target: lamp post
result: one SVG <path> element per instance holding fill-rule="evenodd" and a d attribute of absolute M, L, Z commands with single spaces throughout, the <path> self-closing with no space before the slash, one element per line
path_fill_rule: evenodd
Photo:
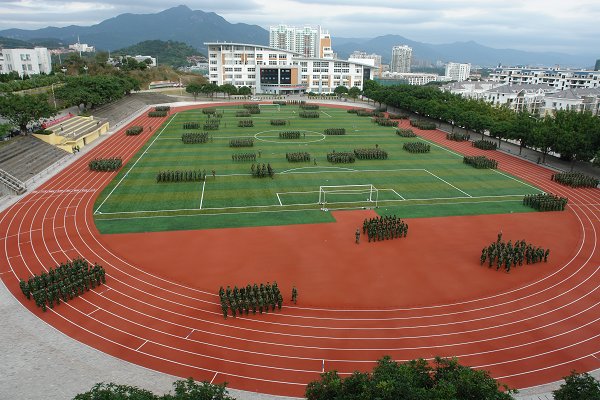
<path fill-rule="evenodd" d="M 52 83 L 51 86 L 52 95 L 53 99 L 54 107 L 56 110 L 57 106 L 55 95 L 54 88 L 54 83 Z"/>

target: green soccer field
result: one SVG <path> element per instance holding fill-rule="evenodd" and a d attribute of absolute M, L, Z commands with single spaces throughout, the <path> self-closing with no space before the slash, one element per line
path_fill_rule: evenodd
<path fill-rule="evenodd" d="M 378 126 L 368 117 L 360 117 L 345 110 L 321 106 L 317 119 L 299 118 L 299 106 L 261 106 L 261 112 L 251 117 L 236 117 L 242 106 L 218 107 L 217 112 L 222 113 L 218 130 L 208 131 L 209 142 L 198 144 L 184 144 L 180 138 L 184 132 L 200 132 L 207 118 L 201 109 L 180 112 L 171 117 L 148 141 L 99 196 L 94 207 L 95 224 L 102 233 L 109 233 L 326 222 L 333 221 L 329 211 L 337 209 L 376 208 L 379 213 L 393 213 L 404 218 L 451 215 L 464 215 L 531 211 L 520 203 L 524 194 L 541 192 L 534 187 L 500 171 L 476 169 L 463 164 L 461 156 L 431 143 L 431 153 L 412 154 L 402 149 L 404 142 L 425 141 L 419 138 L 402 138 L 395 134 L 396 128 Z M 351 152 L 355 149 L 376 147 L 389 153 L 386 160 L 357 160 L 353 163 L 327 163 L 327 152 Z M 158 171 L 189 170 L 206 171 L 206 181 L 157 183 Z M 251 175 L 251 165 L 270 164 L 275 171 L 274 177 L 257 178 Z M 288 162 L 285 153 L 306 152 L 310 154 L 310 162 Z M 253 147 L 229 147 L 230 139 L 253 138 Z M 232 154 L 255 153 L 256 161 L 232 161 Z M 300 131 L 299 139 L 280 139 L 279 133 L 285 131 Z M 323 135 L 326 128 L 345 128 L 346 135 Z M 192 130 L 182 128 L 185 122 L 199 122 L 201 128 Z M 240 119 L 252 119 L 254 127 L 237 127 Z M 273 119 L 288 121 L 286 126 L 271 126 Z"/>

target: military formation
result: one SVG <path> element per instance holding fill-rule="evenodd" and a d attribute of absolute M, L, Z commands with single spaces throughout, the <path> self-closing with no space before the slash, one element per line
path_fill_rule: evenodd
<path fill-rule="evenodd" d="M 363 234 L 366 234 L 369 242 L 374 241 L 379 241 L 406 237 L 408 230 L 408 224 L 394 215 L 395 216 L 389 216 L 377 217 L 369 219 L 365 219 L 363 223 Z"/>
<path fill-rule="evenodd" d="M 311 156 L 310 153 L 306 152 L 294 152 L 292 153 L 286 153 L 286 158 L 288 162 L 306 162 L 311 160 Z"/>
<path fill-rule="evenodd" d="M 399 127 L 396 131 L 396 134 L 401 137 L 412 138 L 417 136 L 412 129 L 400 128 Z"/>
<path fill-rule="evenodd" d="M 472 146 L 483 150 L 496 150 L 497 146 L 498 145 L 494 142 L 489 140 L 477 140 L 472 142 Z"/>
<path fill-rule="evenodd" d="M 470 134 L 466 134 L 460 133 L 456 132 L 458 133 L 447 133 L 446 135 L 446 139 L 459 142 L 464 141 L 468 141 L 470 138 Z"/>
<path fill-rule="evenodd" d="M 194 170 L 169 170 L 165 171 L 159 171 L 156 177 L 156 183 L 168 183 L 191 182 L 198 182 L 206 180 L 206 171 Z"/>
<path fill-rule="evenodd" d="M 334 151 L 330 153 L 327 153 L 327 161 L 333 163 L 354 163 L 356 159 L 355 154 L 352 152 L 336 152 Z"/>
<path fill-rule="evenodd" d="M 230 147 L 252 147 L 254 146 L 254 142 L 253 138 L 238 138 L 234 139 L 230 139 L 229 146 Z"/>
<path fill-rule="evenodd" d="M 346 129 L 344 128 L 328 128 L 324 130 L 324 134 L 326 135 L 330 135 L 334 136 L 339 135 L 345 135 L 346 133 Z"/>
<path fill-rule="evenodd" d="M 513 244 L 511 240 L 506 244 L 502 239 L 502 233 L 499 233 L 497 240 L 488 246 L 483 248 L 480 259 L 481 266 L 488 261 L 488 267 L 491 268 L 495 265 L 497 270 L 504 268 L 506 272 L 510 272 L 511 268 L 518 266 L 522 266 L 524 261 L 527 264 L 534 264 L 540 262 L 546 262 L 550 253 L 550 249 L 544 249 L 538 246 L 535 246 L 525 242 L 525 240 L 518 240 Z"/>
<path fill-rule="evenodd" d="M 498 163 L 495 159 L 490 159 L 484 156 L 464 156 L 463 161 L 464 163 L 472 166 L 479 169 L 497 169 Z"/>
<path fill-rule="evenodd" d="M 252 127 L 254 126 L 253 121 L 252 119 L 244 119 L 238 121 L 238 127 Z"/>
<path fill-rule="evenodd" d="M 270 163 L 264 164 L 256 164 L 255 166 L 254 162 L 251 166 L 251 175 L 254 177 L 260 178 L 269 177 L 273 178 L 275 173 L 274 169 L 271 167 Z"/>
<path fill-rule="evenodd" d="M 256 161 L 256 153 L 233 153 L 232 156 L 232 161 L 243 162 L 252 161 Z"/>
<path fill-rule="evenodd" d="M 354 154 L 357 159 L 374 160 L 384 160 L 388 158 L 388 153 L 384 150 L 377 147 L 375 148 L 361 148 L 353 150 Z"/>
<path fill-rule="evenodd" d="M 276 282 L 271 285 L 268 281 L 266 285 L 262 284 L 258 285 L 254 282 L 253 286 L 249 284 L 245 287 L 239 288 L 236 285 L 232 290 L 228 285 L 226 289 L 220 286 L 219 295 L 223 317 L 226 319 L 230 311 L 234 319 L 237 315 L 241 316 L 245 313 L 247 315 L 251 312 L 255 315 L 257 311 L 261 314 L 264 312 L 274 311 L 276 307 L 281 310 L 283 302 L 283 297 Z"/>
<path fill-rule="evenodd" d="M 557 173 L 552 175 L 551 179 L 556 182 L 573 187 L 586 187 L 593 188 L 597 187 L 600 182 L 599 180 L 593 177 L 584 174 L 579 172 L 566 172 L 562 173 Z"/>
<path fill-rule="evenodd" d="M 550 193 L 544 193 L 542 194 L 534 194 L 526 195 L 523 200 L 523 204 L 539 211 L 564 211 L 566 204 L 567 206 L 568 199 L 566 198 L 557 196 Z"/>
<path fill-rule="evenodd" d="M 122 166 L 122 159 L 119 157 L 115 157 L 113 158 L 97 158 L 90 161 L 88 165 L 90 170 L 94 171 L 109 172 L 117 170 Z"/>
<path fill-rule="evenodd" d="M 280 139 L 300 139 L 300 138 L 302 134 L 300 131 L 280 131 L 278 135 Z"/>
<path fill-rule="evenodd" d="M 420 142 L 408 142 L 403 144 L 403 149 L 411 153 L 426 153 L 430 152 L 430 145 L 426 143 Z"/>
<path fill-rule="evenodd" d="M 207 143 L 209 138 L 209 136 L 207 132 L 185 132 L 187 133 L 183 133 L 181 138 L 183 143 L 186 144 L 194 144 Z"/>
<path fill-rule="evenodd" d="M 142 133 L 143 131 L 143 127 L 141 126 L 132 126 L 125 131 L 125 134 L 128 136 L 136 136 Z"/>

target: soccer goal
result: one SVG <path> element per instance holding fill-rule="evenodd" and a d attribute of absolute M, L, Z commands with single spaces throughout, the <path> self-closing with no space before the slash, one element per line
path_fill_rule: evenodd
<path fill-rule="evenodd" d="M 265 104 L 259 103 L 258 105 L 259 109 L 263 110 L 264 109 L 269 109 L 269 111 L 273 110 L 274 108 L 276 111 L 280 111 L 280 104 Z"/>
<path fill-rule="evenodd" d="M 379 194 L 379 190 L 372 184 L 366 184 L 362 185 L 342 185 L 320 186 L 319 189 L 319 203 L 325 208 L 326 204 L 347 203 L 364 203 L 366 202 L 377 207 Z"/>

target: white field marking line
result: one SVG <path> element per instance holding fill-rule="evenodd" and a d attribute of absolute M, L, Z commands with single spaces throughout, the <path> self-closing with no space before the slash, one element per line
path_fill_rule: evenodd
<path fill-rule="evenodd" d="M 218 213 L 185 213 L 174 215 L 161 215 L 137 216 L 118 218 L 102 218 L 98 220 L 104 221 L 128 219 L 162 218 L 167 217 L 198 216 L 232 215 L 237 214 L 254 214 L 266 212 L 299 211 L 314 211 L 314 209 L 300 209 L 298 210 L 265 210 L 236 212 Z M 409 202 L 447 200 L 472 199 L 499 198 L 523 197 L 524 193 L 515 195 L 464 196 L 437 198 L 419 198 L 415 199 L 409 198 L 403 198 L 400 200 L 379 200 L 380 203 L 405 201 Z M 166 209 L 164 210 L 146 210 L 100 213 L 97 215 L 127 215 L 147 213 L 147 214 L 170 213 L 192 211 L 198 211 L 198 209 Z M 254 208 L 264 208 L 279 207 L 276 205 L 254 205 L 252 206 L 238 206 L 206 208 L 202 210 L 230 210 Z M 476 204 L 481 202 L 441 202 L 421 204 L 414 204 L 417 205 L 450 204 Z M 282 207 L 304 206 L 319 205 L 316 201 L 315 203 L 298 203 L 282 205 Z M 294 194 L 303 194 L 318 193 L 318 191 L 307 191 L 305 192 L 278 192 L 279 195 Z M 346 201 L 342 202 L 328 203 L 331 204 L 338 204 L 342 203 L 353 204 L 360 204 L 364 201 Z M 498 200 L 482 201 L 483 202 L 508 202 L 521 201 L 521 199 L 499 201 Z M 396 191 L 393 189 L 377 189 L 381 191 Z M 395 192 L 400 198 L 401 196 Z"/>
<path fill-rule="evenodd" d="M 143 343 L 137 348 L 134 350 L 138 351 L 142 348 L 141 347 L 148 343 L 148 340 L 145 340 L 144 343 Z"/>
<path fill-rule="evenodd" d="M 22 235 L 27 234 L 31 232 L 40 231 L 41 229 L 42 228 L 37 228 L 29 231 L 21 232 L 14 234 L 8 235 L 0 238 L 0 240 L 9 239 Z"/>
<path fill-rule="evenodd" d="M 334 118 L 332 116 L 324 111 L 321 110 L 321 114 L 322 113 L 329 117 L 330 118 Z"/>
<path fill-rule="evenodd" d="M 399 197 L 403 200 L 407 200 L 406 199 L 393 189 L 381 189 L 383 190 L 392 191 Z"/>
<path fill-rule="evenodd" d="M 415 171 L 424 171 L 429 172 L 425 169 L 383 169 L 379 170 L 373 169 L 355 169 L 336 167 L 326 167 L 327 168 L 336 168 L 337 170 L 324 171 L 322 170 L 324 167 L 304 167 L 306 168 L 321 169 L 320 171 L 298 171 L 297 172 L 298 168 L 291 170 L 280 172 L 279 174 L 308 174 L 331 173 L 345 173 L 350 172 L 350 173 L 373 172 L 392 172 Z M 293 172 L 287 172 L 291 171 Z"/>
<path fill-rule="evenodd" d="M 203 181 L 202 190 L 200 202 L 199 208 L 200 210 L 202 209 L 204 193 L 205 193 L 205 187 L 206 179 Z"/>
<path fill-rule="evenodd" d="M 186 339 L 190 339 L 189 338 L 195 331 L 195 329 L 192 329 L 188 335 L 187 334 Z"/>
<path fill-rule="evenodd" d="M 447 181 L 429 171 L 425 169 L 426 172 L 438 179 L 450 186 L 464 194 L 468 196 L 468 197 L 472 197 L 471 195 L 455 186 Z"/>
<path fill-rule="evenodd" d="M 96 308 L 87 314 L 85 315 L 90 316 L 94 313 L 102 309 L 98 307 Z"/>
<path fill-rule="evenodd" d="M 76 249 L 74 248 L 71 248 L 67 249 L 62 249 L 49 252 L 51 254 L 60 253 L 58 252 L 63 252 L 76 251 Z"/>
<path fill-rule="evenodd" d="M 97 208 L 93 213 L 97 213 L 103 205 L 117 188 L 119 187 L 122 182 L 128 175 L 136 165 L 143 157 L 148 151 L 164 131 L 175 118 L 176 117 L 172 117 L 168 122 L 161 130 L 159 133 L 150 144 L 138 158 L 129 168 L 119 181 L 107 196 Z M 178 114 L 176 112 L 175 116 Z"/>
<path fill-rule="evenodd" d="M 9 271 L 0 272 L 0 276 L 1 275 L 12 272 L 11 270 L 7 270 Z"/>
<path fill-rule="evenodd" d="M 278 201 L 280 206 L 284 206 L 283 205 L 281 201 L 281 197 L 280 199 L 279 193 L 276 193 Z"/>
<path fill-rule="evenodd" d="M 589 355 L 593 356 L 592 357 L 599 361 L 600 361 L 600 358 L 599 358 L 595 355 L 599 353 L 593 353 Z"/>
<path fill-rule="evenodd" d="M 97 292 L 97 294 L 102 296 L 113 288 L 109 287 L 107 288 L 106 289 L 99 292 Z"/>
<path fill-rule="evenodd" d="M 210 384 L 214 384 L 213 383 L 218 374 L 218 372 L 215 372 L 215 373 L 213 377 L 210 382 Z"/>
<path fill-rule="evenodd" d="M 543 192 L 543 191 L 525 182 L 510 176 L 496 169 L 492 169 L 492 171 L 503 176 L 513 180 L 524 185 L 532 188 L 539 192 Z"/>

